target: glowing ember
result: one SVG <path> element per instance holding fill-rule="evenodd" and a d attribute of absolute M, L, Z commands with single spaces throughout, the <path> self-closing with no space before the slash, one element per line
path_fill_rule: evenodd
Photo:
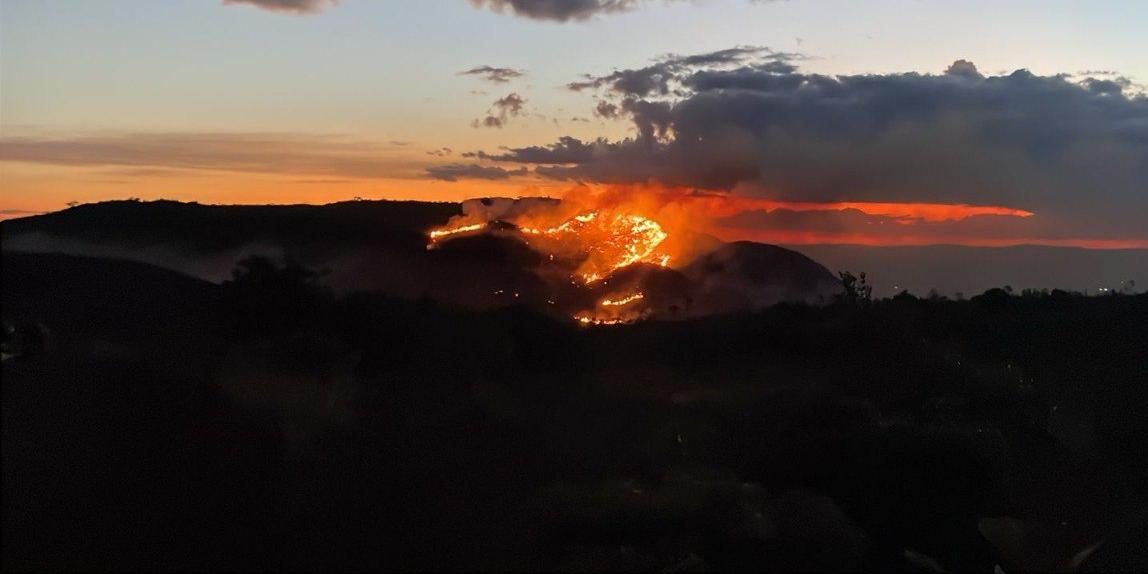
<path fill-rule="evenodd" d="M 645 295 L 639 292 L 617 300 L 607 299 L 602 300 L 599 304 L 603 306 L 624 306 L 635 301 L 643 299 Z"/>
<path fill-rule="evenodd" d="M 575 315 L 574 318 L 580 323 L 584 325 L 616 325 L 625 323 L 626 321 L 619 319 L 600 319 L 585 315 Z"/>

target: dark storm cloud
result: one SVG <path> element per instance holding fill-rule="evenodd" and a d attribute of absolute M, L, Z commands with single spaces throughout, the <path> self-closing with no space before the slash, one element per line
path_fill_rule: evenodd
<path fill-rule="evenodd" d="M 824 76 L 792 70 L 791 57 L 770 57 L 747 64 L 733 59 L 706 59 L 738 66 L 731 69 L 666 65 L 687 60 L 679 57 L 652 65 L 669 73 L 642 87 L 620 82 L 629 76 L 617 73 L 599 78 L 597 85 L 625 95 L 620 107 L 630 116 L 639 135 L 622 141 L 586 143 L 567 137 L 552 145 L 511 149 L 496 159 L 540 164 L 546 156 L 555 160 L 535 171 L 551 178 L 605 182 L 641 182 L 653 179 L 667 184 L 728 189 L 787 200 L 967 203 L 1016 207 L 1054 218 L 1086 220 L 1119 233 L 1144 233 L 1143 219 L 1148 212 L 1148 99 L 1126 92 L 1126 84 L 1108 79 L 1071 80 L 1065 76 L 1038 76 L 1023 70 L 1004 76 L 983 76 L 971 62 L 957 61 L 942 75 L 909 74 Z M 663 81 L 672 97 L 661 97 Z M 637 77 L 655 77 L 646 71 Z"/>
<path fill-rule="evenodd" d="M 580 21 L 589 19 L 599 14 L 617 13 L 630 10 L 637 6 L 641 0 L 471 0 L 472 4 L 479 8 L 487 7 L 494 11 L 532 19 L 564 22 L 573 20 Z"/>
<path fill-rule="evenodd" d="M 286 12 L 300 14 L 316 12 L 328 6 L 332 6 L 338 4 L 339 0 L 223 0 L 223 4 L 246 4 L 267 10 L 281 12 Z"/>
<path fill-rule="evenodd" d="M 484 65 L 466 70 L 458 73 L 458 75 L 468 75 L 477 76 L 488 81 L 496 83 L 506 83 L 513 79 L 518 78 L 524 75 L 525 71 L 508 68 L 501 68 Z"/>
<path fill-rule="evenodd" d="M 622 109 L 631 116 L 642 141 L 648 143 L 655 138 L 664 139 L 667 135 L 674 121 L 671 102 L 661 101 L 651 101 L 632 99 L 622 101 Z"/>
<path fill-rule="evenodd" d="M 516 175 L 526 175 L 528 171 L 525 167 L 517 170 L 508 170 L 503 168 L 473 164 L 451 164 L 442 166 L 434 166 L 426 169 L 426 174 L 434 179 L 453 182 L 462 179 L 504 180 Z"/>

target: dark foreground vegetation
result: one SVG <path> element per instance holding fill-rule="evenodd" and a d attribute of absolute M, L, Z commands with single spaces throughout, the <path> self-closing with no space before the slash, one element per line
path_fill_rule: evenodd
<path fill-rule="evenodd" d="M 998 289 L 964 301 L 900 297 L 870 302 L 858 290 L 827 308 L 782 304 L 757 313 L 587 329 L 518 307 L 479 312 L 364 293 L 335 297 L 307 270 L 250 259 L 222 286 L 134 262 L 5 252 L 3 258 L 3 563 L 5 569 L 361 569 L 784 570 L 795 569 L 994 570 L 1077 568 L 1088 571 L 1148 569 L 1143 543 L 1148 505 L 1148 385 L 1148 295 L 1082 297 L 1064 292 L 1013 294 Z"/>

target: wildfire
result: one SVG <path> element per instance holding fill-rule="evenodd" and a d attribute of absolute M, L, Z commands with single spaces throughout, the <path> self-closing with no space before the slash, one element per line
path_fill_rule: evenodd
<path fill-rule="evenodd" d="M 1009 207 L 954 204 L 846 202 L 824 203 L 762 199 L 765 190 L 754 187 L 730 191 L 713 191 L 668 186 L 652 181 L 647 184 L 603 185 L 576 185 L 565 192 L 560 200 L 541 197 L 511 198 L 478 198 L 462 202 L 462 212 L 446 226 L 429 231 L 428 250 L 455 238 L 482 233 L 514 238 L 538 254 L 538 266 L 532 270 L 550 289 L 546 301 L 556 311 L 584 325 L 612 325 L 655 316 L 674 307 L 650 279 L 672 281 L 669 275 L 615 272 L 633 265 L 670 266 L 680 267 L 715 248 L 722 241 L 747 240 L 798 243 L 857 243 L 874 244 L 923 243 L 941 226 L 930 225 L 982 216 L 1029 218 L 1033 213 Z M 858 212 L 887 224 L 880 232 L 861 227 L 825 228 L 813 216 L 808 229 L 756 227 L 756 223 L 736 223 L 738 214 L 759 214 L 783 217 L 792 212 L 831 217 L 841 213 L 849 222 Z"/>
<path fill-rule="evenodd" d="M 670 255 L 658 252 L 658 247 L 669 237 L 660 224 L 650 218 L 620 210 L 592 210 L 577 214 L 551 227 L 523 226 L 518 229 L 521 234 L 539 237 L 542 250 L 551 252 L 548 259 L 554 260 L 553 252 L 568 253 L 573 252 L 580 253 L 586 257 L 574 274 L 586 284 L 594 283 L 615 270 L 637 263 L 647 263 L 666 267 L 670 261 Z M 485 223 L 473 223 L 429 231 L 430 242 L 428 249 L 433 248 L 438 241 L 457 235 L 481 230 L 486 227 Z"/>
<path fill-rule="evenodd" d="M 518 204 L 501 204 L 489 201 L 470 206 L 470 210 L 447 226 L 429 231 L 429 250 L 442 242 L 473 233 L 515 234 L 548 262 L 547 268 L 538 271 L 552 278 L 556 270 L 573 285 L 590 287 L 595 290 L 606 287 L 612 273 L 637 263 L 668 267 L 679 239 L 666 243 L 670 234 L 654 217 L 674 223 L 682 218 L 659 211 L 657 205 L 614 200 L 604 195 L 598 202 L 591 198 L 574 199 L 562 205 L 541 203 L 518 209 Z M 635 304 L 648 296 L 641 291 L 615 292 L 597 300 L 592 309 L 584 309 L 571 317 L 583 325 L 614 325 L 630 322 L 642 316 L 644 307 Z M 489 225 L 498 222 L 505 222 L 514 225 Z"/>
<path fill-rule="evenodd" d="M 575 315 L 574 318 L 580 323 L 584 325 L 616 325 L 625 323 L 626 321 L 619 319 L 600 319 L 587 315 Z"/>
<path fill-rule="evenodd" d="M 603 306 L 625 306 L 635 301 L 643 299 L 646 296 L 642 293 L 638 292 L 622 298 L 614 300 L 609 298 L 602 300 L 599 304 Z"/>
<path fill-rule="evenodd" d="M 579 248 L 587 253 L 587 258 L 576 273 L 587 284 L 593 283 L 613 271 L 632 264 L 641 262 L 667 266 L 670 260 L 668 255 L 657 253 L 657 249 L 669 236 L 656 221 L 637 214 L 618 212 L 604 214 L 598 210 L 577 214 L 554 227 L 545 228 L 529 227 L 519 228 L 523 234 L 543 236 L 563 242 L 571 235 L 578 244 Z"/>
<path fill-rule="evenodd" d="M 584 325 L 613 325 L 622 324 L 641 316 L 630 313 L 623 314 L 619 309 L 645 298 L 645 294 L 641 292 L 636 292 L 616 299 L 608 298 L 599 301 L 598 306 L 605 308 L 612 308 L 613 310 L 602 309 L 601 313 L 587 312 L 578 313 L 573 316 L 575 320 Z"/>
<path fill-rule="evenodd" d="M 429 231 L 429 236 L 431 240 L 431 244 L 428 245 L 428 248 L 432 247 L 435 242 L 441 238 L 450 236 L 462 233 L 466 233 L 480 230 L 487 226 L 483 223 L 477 223 L 475 224 L 465 225 L 458 227 Z"/>

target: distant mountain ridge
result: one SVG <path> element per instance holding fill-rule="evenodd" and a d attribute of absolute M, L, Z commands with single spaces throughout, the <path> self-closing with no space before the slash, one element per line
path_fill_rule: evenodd
<path fill-rule="evenodd" d="M 647 316 L 686 316 L 765 307 L 782 301 L 828 302 L 839 287 L 836 277 L 824 267 L 798 252 L 771 245 L 747 242 L 722 244 L 681 269 L 624 269 L 598 286 L 569 288 L 568 281 L 545 271 L 543 258 L 525 246 L 512 225 L 508 233 L 454 239 L 428 251 L 426 230 L 443 225 L 463 211 L 463 204 L 407 201 L 357 201 L 320 205 L 253 206 L 215 206 L 169 201 L 114 201 L 75 207 L 59 212 L 0 222 L 4 250 L 54 253 L 137 260 L 215 282 L 226 279 L 237 261 L 253 254 L 293 260 L 328 273 L 324 280 L 339 291 L 371 290 L 406 298 L 430 297 L 451 303 L 480 308 L 526 303 L 567 315 L 580 309 L 593 308 L 595 299 L 613 295 L 623 284 L 636 291 L 648 290 L 650 296 L 632 309 Z"/>
<path fill-rule="evenodd" d="M 118 244 L 136 246 L 171 244 L 202 253 L 218 252 L 261 241 L 271 241 L 286 246 L 300 247 L 322 243 L 368 246 L 396 245 L 406 247 L 425 244 L 424 230 L 444 223 L 461 212 L 460 204 L 412 201 L 352 201 L 318 205 L 208 205 L 167 200 L 148 201 L 120 200 L 81 205 L 60 211 L 0 222 L 0 236 L 6 242 L 33 233 L 100 244 Z"/>

